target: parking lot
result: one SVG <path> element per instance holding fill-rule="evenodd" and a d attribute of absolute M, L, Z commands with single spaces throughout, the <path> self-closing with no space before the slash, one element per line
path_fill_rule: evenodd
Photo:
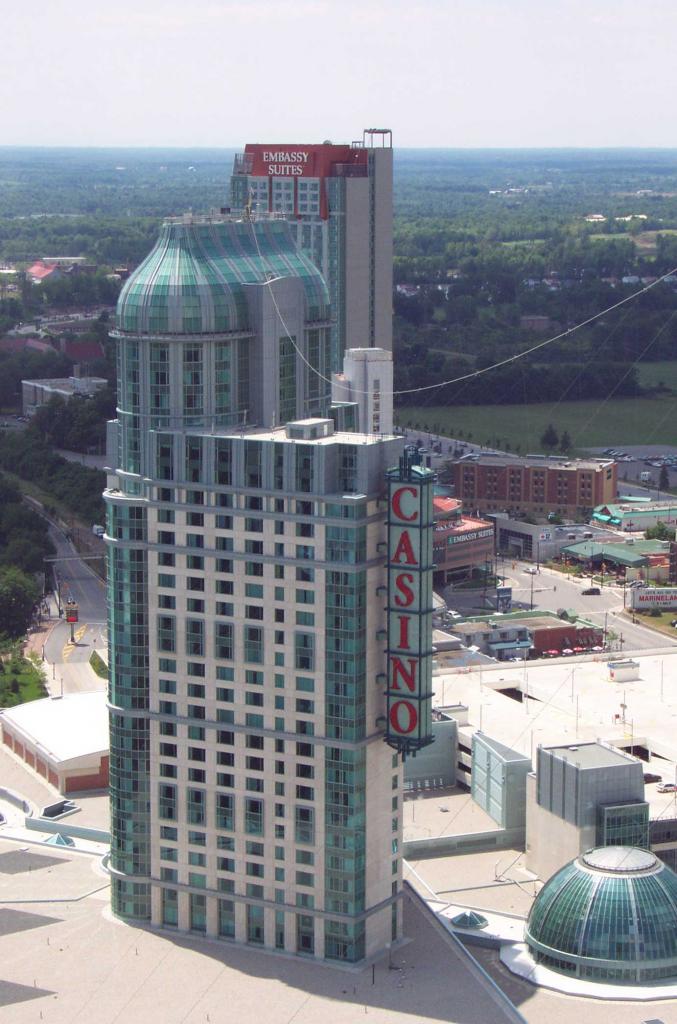
<path fill-rule="evenodd" d="M 622 446 L 613 450 L 618 454 L 610 455 L 610 448 L 603 449 L 597 448 L 586 450 L 592 455 L 598 457 L 613 457 L 618 464 L 618 480 L 619 494 L 623 493 L 622 483 L 626 480 L 636 484 L 643 484 L 641 474 L 647 472 L 651 473 L 651 480 L 646 486 L 654 494 L 657 489 L 662 464 L 664 459 L 671 487 L 677 487 L 677 448 L 664 445 L 644 445 L 642 446 Z"/>

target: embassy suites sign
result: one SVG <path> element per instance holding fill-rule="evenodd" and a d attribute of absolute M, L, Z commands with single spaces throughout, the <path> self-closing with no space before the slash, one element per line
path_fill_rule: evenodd
<path fill-rule="evenodd" d="M 309 158 L 309 152 L 302 150 L 264 150 L 262 155 L 263 161 L 266 166 L 268 175 L 273 176 L 291 176 L 298 177 L 304 175 Z"/>
<path fill-rule="evenodd" d="M 407 446 L 398 467 L 387 472 L 389 503 L 388 526 L 388 630 L 387 717 L 385 741 L 405 757 L 432 742 L 432 586 L 433 492 L 434 472 L 420 464 L 417 448 Z"/>

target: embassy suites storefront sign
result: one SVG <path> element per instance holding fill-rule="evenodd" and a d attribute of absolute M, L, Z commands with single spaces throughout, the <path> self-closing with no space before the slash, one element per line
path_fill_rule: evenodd
<path fill-rule="evenodd" d="M 432 742 L 432 588 L 433 492 L 434 472 L 420 464 L 417 448 L 406 447 L 398 467 L 387 472 L 389 503 L 388 528 L 388 649 L 386 742 L 406 757 Z"/>

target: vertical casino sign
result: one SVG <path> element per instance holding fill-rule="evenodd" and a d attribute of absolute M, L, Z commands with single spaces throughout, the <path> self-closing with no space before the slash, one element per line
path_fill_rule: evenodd
<path fill-rule="evenodd" d="M 433 487 L 435 473 L 421 464 L 417 448 L 408 445 L 400 460 L 399 467 L 387 472 L 389 510 L 388 515 L 388 630 L 387 715 L 385 741 L 405 757 L 433 742 L 432 727 L 432 665 Z"/>

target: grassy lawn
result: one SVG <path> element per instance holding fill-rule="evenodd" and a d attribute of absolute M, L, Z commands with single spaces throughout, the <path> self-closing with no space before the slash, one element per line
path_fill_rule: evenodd
<path fill-rule="evenodd" d="M 429 431 L 494 447 L 508 448 L 514 451 L 537 453 L 541 450 L 540 437 L 550 422 L 560 434 L 568 430 L 575 448 L 652 444 L 677 444 L 677 406 L 674 396 L 662 396 L 657 398 L 611 399 L 605 404 L 595 401 L 489 406 L 407 406 L 396 409 L 395 420 L 399 426 L 419 429 L 423 435 Z"/>
<path fill-rule="evenodd" d="M 638 364 L 637 369 L 640 382 L 643 387 L 655 387 L 662 383 L 665 386 L 673 390 L 677 391 L 677 360 L 675 361 L 663 361 L 643 363 Z"/>
<path fill-rule="evenodd" d="M 660 230 L 650 230 L 642 231 L 635 235 L 623 233 L 600 232 L 589 235 L 591 241 L 618 239 L 630 239 L 634 242 L 638 255 L 647 256 L 655 255 L 657 248 L 656 239 L 659 234 L 666 235 L 670 235 L 677 234 L 677 230 L 673 229 L 664 229 Z"/>
<path fill-rule="evenodd" d="M 47 692 L 44 683 L 42 668 L 38 662 L 24 658 L 18 647 L 14 646 L 0 654 L 0 707 L 10 707 L 47 696 Z"/>
<path fill-rule="evenodd" d="M 91 655 L 89 661 L 90 664 L 95 673 L 102 679 L 108 679 L 108 667 L 98 653 L 95 650 Z"/>
<path fill-rule="evenodd" d="M 668 235 L 673 235 L 677 233 L 674 229 L 664 229 L 660 231 L 656 230 L 643 231 L 635 236 L 634 240 L 638 253 L 644 256 L 655 254 L 656 250 L 656 239 L 659 234 Z"/>
<path fill-rule="evenodd" d="M 677 629 L 671 626 L 670 622 L 677 619 L 677 610 L 673 609 L 668 611 L 661 611 L 659 615 L 654 616 L 648 613 L 640 613 L 636 611 L 634 613 L 630 610 L 625 611 L 628 616 L 633 616 L 637 623 L 644 625 L 657 630 L 669 636 L 674 640 L 677 639 Z"/>

